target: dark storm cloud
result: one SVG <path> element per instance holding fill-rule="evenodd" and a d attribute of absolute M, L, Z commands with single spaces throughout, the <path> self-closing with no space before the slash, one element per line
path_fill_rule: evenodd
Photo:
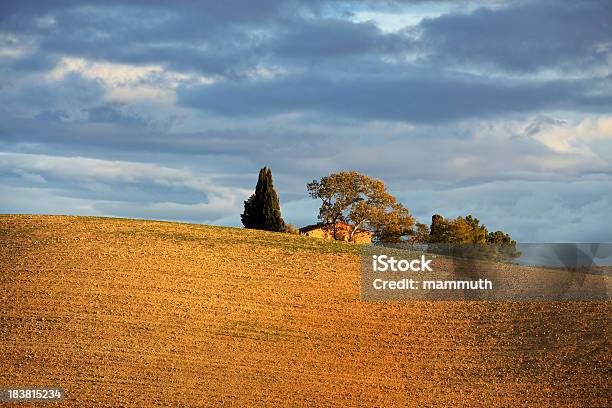
<path fill-rule="evenodd" d="M 323 10 L 330 9 L 338 13 L 352 5 L 363 7 L 389 7 L 403 2 L 359 3 L 328 1 L 270 1 L 140 2 L 111 1 L 102 3 L 85 1 L 33 2 L 3 2 L 0 23 L 5 30 L 41 37 L 39 61 L 31 57 L 20 63 L 27 67 L 46 66 L 56 54 L 79 56 L 134 64 L 158 63 L 181 70 L 190 70 L 233 77 L 263 61 L 280 57 L 315 63 L 333 58 L 340 59 L 350 55 L 368 55 L 375 53 L 399 56 L 404 52 L 418 50 L 424 55 L 421 61 L 429 64 L 458 63 L 474 67 L 480 64 L 493 65 L 503 70 L 529 72 L 543 68 L 595 67 L 607 64 L 612 38 L 612 3 L 605 1 L 586 1 L 582 2 L 556 1 L 510 3 L 505 7 L 481 8 L 470 13 L 452 14 L 426 19 L 411 31 L 421 34 L 409 40 L 405 33 L 382 33 L 373 23 L 357 23 L 337 17 L 322 17 Z M 353 70 L 360 71 L 360 65 L 354 65 Z"/>
<path fill-rule="evenodd" d="M 133 127 L 144 127 L 148 122 L 137 116 L 127 114 L 121 111 L 121 106 L 115 106 L 111 104 L 107 104 L 105 105 L 97 106 L 87 109 L 88 118 L 88 122 L 93 123 L 113 123 L 120 126 Z"/>
<path fill-rule="evenodd" d="M 527 81 L 502 82 L 464 78 L 445 78 L 442 73 L 440 77 L 405 77 L 400 75 L 388 77 L 362 77 L 333 80 L 310 75 L 293 76 L 272 80 L 247 83 L 222 82 L 198 88 L 184 88 L 179 93 L 179 103 L 228 116 L 266 115 L 283 112 L 307 111 L 333 115 L 344 115 L 365 120 L 388 120 L 418 122 L 445 121 L 477 116 L 484 117 L 508 113 L 523 112 L 539 109 L 580 109 L 584 107 L 578 100 L 588 106 L 592 105 L 590 97 L 584 94 L 585 82 L 551 81 L 547 82 Z M 599 107 L 612 107 L 611 98 L 594 97 Z"/>
<path fill-rule="evenodd" d="M 58 55 L 50 54 L 37 54 L 28 55 L 14 61 L 6 64 L 8 69 L 13 72 L 36 72 L 47 71 L 51 69 L 59 62 L 60 58 Z"/>
<path fill-rule="evenodd" d="M 257 1 L 163 2 L 131 2 L 113 1 L 104 3 L 87 1 L 79 2 L 45 2 L 20 4 L 16 2 L 3 2 L 1 28 L 7 31 L 40 38 L 40 52 L 16 63 L 16 69 L 21 65 L 28 67 L 43 66 L 57 55 L 67 55 L 134 64 L 159 63 L 175 69 L 230 76 L 255 64 L 254 58 L 260 39 L 251 30 L 274 26 L 274 18 L 286 8 L 291 9 L 291 2 L 261 0 Z"/>
<path fill-rule="evenodd" d="M 398 34 L 384 34 L 373 23 L 356 23 L 336 18 L 321 18 L 318 13 L 328 2 L 286 2 L 281 1 L 245 2 L 180 2 L 172 6 L 164 2 L 139 3 L 114 1 L 103 4 L 92 2 L 59 2 L 54 9 L 48 2 L 37 8 L 26 6 L 7 10 L 1 26 L 10 31 L 40 38 L 40 51 L 15 62 L 15 68 L 22 66 L 29 68 L 45 67 L 59 55 L 65 55 L 132 64 L 160 64 L 176 70 L 200 72 L 209 75 L 220 75 L 236 79 L 242 77 L 245 71 L 271 59 L 282 58 L 285 64 L 306 59 L 313 63 L 330 59 L 340 59 L 350 55 L 361 55 L 373 53 L 400 53 L 411 47 L 405 36 Z"/>
<path fill-rule="evenodd" d="M 310 59 L 314 60 L 332 58 L 341 58 L 351 55 L 369 53 L 400 53 L 410 48 L 411 44 L 408 39 L 398 34 L 383 34 L 378 27 L 372 23 L 355 23 L 344 20 L 332 19 L 323 19 L 321 20 L 302 21 L 288 29 L 285 35 L 280 36 L 272 46 L 272 52 L 278 56 Z"/>
<path fill-rule="evenodd" d="M 60 80 L 49 82 L 32 81 L 17 85 L 10 85 L 6 87 L 0 95 L 0 101 L 10 106 L 12 111 L 22 107 L 26 110 L 30 110 L 36 112 L 42 110 L 58 111 L 62 108 L 69 108 L 72 110 L 80 109 L 97 103 L 102 99 L 104 92 L 103 84 L 96 80 L 88 80 L 77 74 L 69 73 Z"/>
<path fill-rule="evenodd" d="M 80 121 L 70 121 L 69 112 L 58 110 L 46 110 L 31 118 L 21 118 L 0 113 L 0 141 L 13 144 L 22 143 L 45 144 L 49 149 L 62 150 L 70 150 L 86 156 L 95 152 L 111 159 L 116 154 L 131 156 L 151 154 L 172 154 L 180 157 L 184 156 L 211 155 L 258 158 L 262 160 L 271 154 L 293 158 L 298 151 L 302 155 L 315 155 L 322 151 L 331 154 L 338 152 L 347 137 L 335 134 L 330 130 L 326 132 L 277 128 L 249 129 L 230 127 L 169 134 L 165 131 L 150 126 L 150 120 L 145 117 L 132 115 L 116 104 L 104 104 L 85 109 L 83 117 Z M 295 166 L 294 162 L 286 167 Z"/>
<path fill-rule="evenodd" d="M 165 12 L 176 11 L 187 13 L 194 12 L 203 16 L 209 16 L 222 20 L 218 22 L 221 26 L 228 21 L 252 21 L 264 18 L 272 14 L 277 10 L 283 7 L 292 7 L 301 2 L 289 0 L 226 0 L 222 2 L 214 0 L 177 0 L 173 1 L 161 0 L 108 0 L 103 2 L 92 0 L 34 0 L 30 1 L 4 1 L 0 3 L 0 13 L 3 21 L 7 21 L 35 16 L 42 16 L 76 8 L 99 7 L 110 11 L 115 7 L 127 7 L 138 8 L 142 10 L 160 10 Z"/>
<path fill-rule="evenodd" d="M 492 64 L 502 69 L 514 71 L 528 72 L 547 67 L 556 69 L 583 68 L 610 64 L 607 59 L 612 53 L 612 2 L 605 0 L 599 1 L 561 1 L 525 2 L 494 10 L 485 8 L 481 8 L 469 14 L 451 14 L 425 20 L 418 26 L 423 33 L 419 44 L 433 62 L 444 63 L 460 63 L 472 66 L 476 64 Z"/>

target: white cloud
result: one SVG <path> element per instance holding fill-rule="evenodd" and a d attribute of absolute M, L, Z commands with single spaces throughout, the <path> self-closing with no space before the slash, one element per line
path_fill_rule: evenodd
<path fill-rule="evenodd" d="M 135 65 L 96 61 L 72 57 L 63 57 L 53 69 L 46 74 L 46 79 L 52 81 L 61 81 L 67 74 L 76 73 L 88 80 L 99 80 L 105 85 L 105 99 L 109 101 L 122 102 L 128 102 L 146 100 L 167 104 L 174 104 L 176 100 L 175 90 L 182 82 L 189 82 L 204 85 L 213 83 L 217 80 L 212 77 L 183 73 L 166 69 L 160 65 Z"/>
<path fill-rule="evenodd" d="M 171 221 L 177 220 L 182 221 L 201 222 L 212 223 L 221 217 L 228 216 L 228 204 L 222 199 L 216 197 L 206 203 L 187 204 L 171 202 L 166 202 L 146 203 L 139 205 L 130 202 L 108 201 L 98 201 L 93 204 L 93 208 L 101 213 L 132 218 L 147 218 Z M 235 209 L 232 214 L 238 212 Z"/>
<path fill-rule="evenodd" d="M 81 194 L 87 191 L 102 193 L 110 199 L 104 200 L 95 199 L 87 200 L 76 199 L 78 206 L 70 205 L 81 213 L 90 209 L 92 214 L 105 214 L 127 216 L 135 216 L 140 213 L 140 217 L 157 216 L 167 219 L 202 220 L 212 220 L 241 211 L 242 201 L 250 194 L 250 190 L 218 186 L 212 178 L 196 174 L 188 169 L 170 167 L 146 163 L 104 160 L 80 157 L 68 157 L 0 152 L 0 173 L 12 173 L 21 176 L 23 184 L 42 183 L 52 178 L 77 188 Z M 160 188 L 160 201 L 144 203 L 124 201 L 116 189 L 117 184 L 139 185 L 144 184 L 153 184 Z M 205 194 L 207 202 L 189 204 L 169 202 L 164 199 L 164 189 L 172 189 L 178 187 Z M 51 202 L 61 202 L 62 192 L 58 189 L 40 189 L 30 188 L 25 190 L 29 195 L 40 194 L 55 197 Z M 48 200 L 43 200 L 29 206 L 38 208 L 38 212 L 47 212 L 54 209 L 47 206 Z"/>
<path fill-rule="evenodd" d="M 607 116 L 585 118 L 574 124 L 568 124 L 563 121 L 549 121 L 541 125 L 537 131 L 531 137 L 546 146 L 553 151 L 562 154 L 572 154 L 594 159 L 599 159 L 598 153 L 593 151 L 590 145 L 593 141 L 602 140 L 608 140 L 612 141 L 612 117 Z"/>
<path fill-rule="evenodd" d="M 352 17 L 352 20 L 357 23 L 372 22 L 383 32 L 395 32 L 405 28 L 408 26 L 416 26 L 423 18 L 430 17 L 434 17 L 440 14 L 435 13 L 400 13 L 389 11 L 390 12 L 380 11 L 364 10 L 356 12 Z"/>
<path fill-rule="evenodd" d="M 216 187 L 212 185 L 210 180 L 204 177 L 198 177 L 188 170 L 162 166 L 156 164 L 122 161 L 113 161 L 80 157 L 70 157 L 0 152 L 0 169 L 9 170 L 19 170 L 36 174 L 43 173 L 64 179 L 84 181 L 100 181 L 134 183 L 148 181 L 163 185 L 179 184 L 184 187 L 203 192 L 213 192 L 219 194 L 229 194 L 231 190 Z"/>
<path fill-rule="evenodd" d="M 100 81 L 104 85 L 105 93 L 105 100 L 112 102 L 129 102 L 148 101 L 168 105 L 175 105 L 177 88 L 182 84 L 199 85 L 209 85 L 219 81 L 219 77 L 183 72 L 173 71 L 161 65 L 151 64 L 143 65 L 123 64 L 104 61 L 97 61 L 74 57 L 64 57 L 43 77 L 48 81 L 60 81 L 70 74 L 77 74 L 88 80 Z M 283 67 L 259 65 L 244 74 L 250 79 L 272 79 L 285 73 Z"/>
<path fill-rule="evenodd" d="M 612 176 L 598 175 L 569 179 L 540 181 L 536 180 L 519 180 L 486 182 L 463 187 L 445 186 L 435 189 L 420 189 L 407 193 L 405 203 L 422 222 L 429 223 L 433 214 L 438 213 L 451 218 L 473 214 L 492 230 L 500 229 L 509 232 L 518 242 L 609 242 L 612 238 L 608 224 L 609 216 L 609 209 L 612 204 Z"/>
<path fill-rule="evenodd" d="M 24 170 L 20 168 L 14 168 L 13 172 L 17 175 L 26 180 L 33 183 L 40 184 L 45 184 L 47 183 L 46 179 L 39 174 L 29 172 Z M 1 162 L 0 165 L 1 167 Z"/>
<path fill-rule="evenodd" d="M 93 200 L 64 196 L 59 190 L 45 188 L 31 187 L 0 186 L 0 194 L 2 197 L 0 208 L 1 213 L 30 214 L 80 215 L 101 216 L 105 214 L 95 209 Z"/>

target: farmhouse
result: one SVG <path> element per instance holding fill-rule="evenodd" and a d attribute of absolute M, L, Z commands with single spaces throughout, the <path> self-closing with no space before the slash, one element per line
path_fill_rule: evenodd
<path fill-rule="evenodd" d="M 299 233 L 306 236 L 327 239 L 333 239 L 334 229 L 332 224 L 317 223 L 315 224 L 306 226 L 299 229 Z M 353 236 L 350 242 L 363 244 L 366 243 L 368 244 L 372 242 L 372 233 L 366 230 L 359 229 Z M 336 240 L 348 241 L 349 232 L 351 227 L 347 223 L 341 222 L 336 222 Z"/>

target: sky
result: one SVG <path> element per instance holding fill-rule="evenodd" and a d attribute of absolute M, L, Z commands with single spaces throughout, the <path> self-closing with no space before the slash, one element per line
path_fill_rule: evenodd
<path fill-rule="evenodd" d="M 299 227 L 315 222 L 320 203 L 307 196 L 306 184 L 332 172 L 353 170 L 384 180 L 388 188 L 419 221 L 429 224 L 434 212 L 450 218 L 472 213 L 492 230 L 503 229 L 519 242 L 612 242 L 612 1 L 340 1 L 330 0 L 122 1 L 4 1 L 0 1 L 0 213 L 71 214 L 172 220 L 239 227 L 244 200 L 253 192 L 260 167 L 271 167 L 285 220 Z"/>

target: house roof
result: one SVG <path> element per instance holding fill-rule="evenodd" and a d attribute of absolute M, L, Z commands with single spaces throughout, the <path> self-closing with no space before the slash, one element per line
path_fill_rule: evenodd
<path fill-rule="evenodd" d="M 325 225 L 322 223 L 316 223 L 318 224 L 313 224 L 305 226 L 299 229 L 300 232 L 308 232 L 317 229 L 321 228 Z"/>
<path fill-rule="evenodd" d="M 305 226 L 299 229 L 299 232 L 304 233 L 314 230 L 323 228 L 327 225 L 323 223 L 315 223 L 317 224 L 313 224 Z M 348 227 L 349 225 L 344 222 L 340 221 L 335 224 L 342 227 Z M 358 232 L 365 233 L 369 233 L 371 232 L 366 230 L 360 229 L 358 229 Z"/>

